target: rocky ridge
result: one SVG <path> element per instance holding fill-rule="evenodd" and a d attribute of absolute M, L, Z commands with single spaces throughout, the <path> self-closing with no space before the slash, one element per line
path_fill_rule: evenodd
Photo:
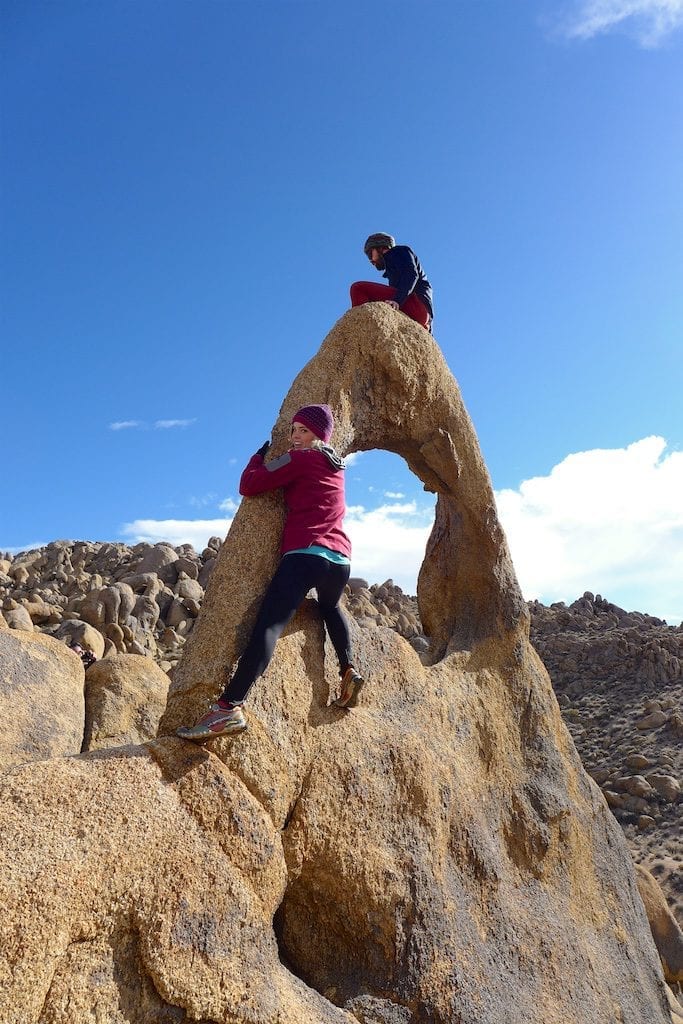
<path fill-rule="evenodd" d="M 658 877 L 679 920 L 683 922 L 683 804 L 680 797 L 683 784 L 683 626 L 668 626 L 663 620 L 639 612 L 627 612 L 599 596 L 588 592 L 567 607 L 562 602 L 547 607 L 531 601 L 531 638 L 550 675 L 564 719 L 589 774 L 595 779 L 626 835 L 634 856 Z"/>

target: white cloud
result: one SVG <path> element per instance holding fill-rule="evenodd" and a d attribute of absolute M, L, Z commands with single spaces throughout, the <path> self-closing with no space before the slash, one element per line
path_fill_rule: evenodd
<path fill-rule="evenodd" d="M 565 27 L 566 34 L 573 38 L 589 38 L 622 27 L 631 32 L 643 47 L 656 47 L 670 34 L 683 25 L 683 0 L 579 0 Z"/>
<path fill-rule="evenodd" d="M 407 496 L 403 493 L 399 492 L 385 491 L 384 494 L 385 497 L 390 499 L 399 500 L 403 499 Z"/>
<path fill-rule="evenodd" d="M 201 551 L 205 547 L 209 538 L 213 536 L 225 537 L 232 522 L 232 518 L 219 518 L 215 519 L 189 520 L 168 519 L 164 520 L 140 519 L 124 524 L 120 533 L 127 543 L 134 544 L 142 542 L 153 544 L 160 542 L 166 542 L 174 546 L 186 543 L 192 544 L 196 551 Z"/>
<path fill-rule="evenodd" d="M 406 593 L 415 594 L 417 575 L 424 557 L 426 541 L 434 519 L 433 506 L 418 507 L 416 502 L 388 504 L 369 511 L 362 506 L 349 506 L 344 525 L 353 543 L 352 575 L 366 578 L 371 583 L 382 582 L 391 577 Z M 175 546 L 189 542 L 200 552 L 211 536 L 225 537 L 232 522 L 230 518 L 192 520 L 170 519 L 139 519 L 123 525 L 119 535 L 129 544 L 167 542 Z M 234 513 L 239 505 L 232 498 L 227 498 L 218 506 L 222 511 Z"/>
<path fill-rule="evenodd" d="M 196 418 L 191 419 L 170 419 L 156 420 L 153 425 L 155 429 L 165 429 L 184 428 L 196 422 Z M 140 429 L 145 430 L 149 429 L 149 425 L 146 421 L 132 420 L 127 420 L 123 421 L 116 421 L 109 424 L 109 429 L 116 431 L 127 429 Z"/>
<path fill-rule="evenodd" d="M 496 495 L 500 519 L 505 530 L 520 583 L 526 599 L 538 598 L 545 603 L 562 600 L 569 602 L 588 589 L 620 606 L 665 618 L 672 625 L 683 620 L 683 452 L 668 451 L 665 439 L 652 436 L 620 449 L 598 449 L 569 455 L 546 476 L 523 481 L 517 490 L 502 490 Z"/>
<path fill-rule="evenodd" d="M 500 490 L 495 497 L 525 598 L 570 603 L 588 589 L 625 609 L 646 612 L 676 624 L 683 619 L 683 453 L 668 450 L 665 439 L 650 436 L 621 449 L 593 450 L 569 455 L 545 476 L 522 481 L 518 489 Z M 391 577 L 406 593 L 413 594 L 434 517 L 434 506 L 421 500 L 389 503 L 369 510 L 362 506 L 348 506 L 345 526 L 353 543 L 352 574 L 376 583 Z M 232 517 L 208 520 L 138 520 L 123 527 L 122 535 L 131 542 L 165 540 L 175 545 L 188 542 L 201 551 L 211 535 L 225 536 Z M 228 497 L 218 507 L 232 514 L 238 505 Z"/>
<path fill-rule="evenodd" d="M 416 502 L 389 504 L 369 511 L 360 506 L 348 507 L 345 527 L 353 544 L 352 575 L 364 578 L 370 583 L 383 582 L 390 577 L 407 594 L 415 594 L 417 576 L 424 557 L 426 542 L 435 518 L 433 505 L 419 507 Z"/>
<path fill-rule="evenodd" d="M 117 421 L 109 424 L 109 429 L 116 431 L 120 430 L 144 428 L 145 424 L 141 421 L 133 420 L 128 420 L 124 421 Z"/>
<path fill-rule="evenodd" d="M 155 421 L 154 426 L 155 429 L 165 429 L 184 428 L 196 422 L 196 418 L 191 419 L 168 419 Z"/>

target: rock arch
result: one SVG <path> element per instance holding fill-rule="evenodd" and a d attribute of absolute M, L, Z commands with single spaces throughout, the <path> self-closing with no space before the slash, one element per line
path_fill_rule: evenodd
<path fill-rule="evenodd" d="M 349 310 L 334 327 L 313 359 L 299 372 L 284 401 L 273 429 L 273 455 L 287 449 L 290 418 L 300 405 L 327 401 L 335 411 L 336 425 L 333 441 L 342 454 L 381 448 L 400 455 L 428 490 L 437 494 L 435 518 L 418 581 L 418 602 L 423 626 L 430 639 L 430 659 L 433 664 L 451 650 L 470 650 L 478 643 L 491 639 L 513 645 L 519 635 L 528 636 L 528 616 L 497 515 L 491 482 L 457 384 L 432 336 L 412 321 L 379 302 Z M 196 712 L 198 703 L 182 695 L 195 694 L 203 701 L 216 695 L 252 624 L 261 597 L 275 567 L 283 517 L 282 500 L 275 494 L 241 503 L 209 584 L 202 611 L 174 678 L 165 729 Z"/>
<path fill-rule="evenodd" d="M 584 773 L 540 660 L 525 638 L 525 616 L 503 538 L 492 514 L 490 485 L 466 414 L 435 345 L 425 332 L 388 308 L 370 306 L 346 314 L 289 391 L 275 429 L 275 451 L 285 446 L 290 414 L 303 402 L 329 400 L 339 419 L 337 442 L 344 451 L 380 446 L 397 450 L 439 495 L 439 509 L 420 583 L 420 598 L 435 639 L 434 663 L 428 667 L 393 629 L 352 627 L 371 681 L 353 713 L 329 706 L 330 671 L 317 610 L 307 601 L 250 696 L 248 731 L 198 747 L 168 735 L 145 744 L 16 766 L 0 777 L 0 905 L 0 1019 L 30 1024 L 56 1020 L 87 1024 L 95 1009 L 107 1021 L 194 1020 L 258 1024 L 509 1024 L 670 1020 L 663 980 L 623 836 L 596 787 Z M 197 714 L 202 698 L 215 696 L 276 561 L 282 506 L 272 494 L 243 503 L 224 546 L 187 656 L 181 662 L 165 726 Z"/>

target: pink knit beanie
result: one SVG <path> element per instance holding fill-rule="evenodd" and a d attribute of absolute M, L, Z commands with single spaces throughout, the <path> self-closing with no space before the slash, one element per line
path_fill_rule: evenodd
<path fill-rule="evenodd" d="M 299 422 L 309 429 L 320 439 L 326 443 L 330 440 L 334 427 L 334 419 L 330 407 L 326 404 L 305 406 L 299 409 L 292 418 L 292 423 Z"/>

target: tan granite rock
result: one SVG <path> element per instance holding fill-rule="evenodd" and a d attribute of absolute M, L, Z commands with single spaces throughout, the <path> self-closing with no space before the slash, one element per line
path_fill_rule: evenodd
<path fill-rule="evenodd" d="M 0 1019 L 16 1024 L 58 1020 L 76 1024 L 92 1020 L 89 991 L 102 1021 L 144 1023 L 195 1018 L 249 1024 L 405 1021 L 409 1024 L 526 1024 L 541 1005 L 544 1024 L 581 1020 L 610 1024 L 620 1012 L 625 1020 L 667 1021 L 655 956 L 619 830 L 579 767 L 531 650 L 504 671 L 477 667 L 481 657 L 454 654 L 428 669 L 394 631 L 374 630 L 363 650 L 369 664 L 384 668 L 383 683 L 352 714 L 325 707 L 329 694 L 317 614 L 308 601 L 249 706 L 249 731 L 238 738 L 215 741 L 206 751 L 172 739 L 31 766 L 13 772 L 0 793 L 3 869 L 0 987 Z M 102 979 L 93 996 L 91 978 Z"/>
<path fill-rule="evenodd" d="M 53 617 L 54 610 L 39 596 L 35 596 L 31 599 L 23 598 L 21 604 L 29 614 L 32 622 L 36 625 L 40 625 L 45 623 Z"/>
<path fill-rule="evenodd" d="M 544 1007 L 544 1024 L 577 1018 L 612 1021 L 616 1012 L 666 1020 L 665 998 L 625 843 L 597 790 L 584 774 L 562 721 L 546 674 L 527 640 L 527 618 L 497 519 L 489 480 L 455 384 L 430 336 L 379 305 L 347 313 L 294 383 L 274 429 L 274 456 L 284 447 L 291 412 L 305 402 L 328 401 L 338 420 L 333 442 L 344 451 L 384 448 L 400 453 L 427 485 L 439 491 L 435 523 L 418 584 L 418 603 L 431 645 L 427 666 L 393 630 L 352 630 L 367 684 L 361 708 L 337 721 L 325 706 L 334 687 L 335 662 L 318 660 L 322 635 L 313 606 L 300 611 L 248 703 L 252 730 L 238 740 L 216 741 L 214 748 L 282 827 L 289 882 L 276 924 L 287 961 L 319 991 L 353 1012 L 369 997 L 409 1011 L 410 1021 L 529 1021 Z M 174 676 L 163 730 L 194 719 L 218 692 L 251 624 L 261 594 L 275 566 L 283 510 L 277 495 L 243 501 L 219 556 L 199 618 Z M 524 949 L 524 987 L 513 978 L 520 948 Z M 636 983 L 630 971 L 636 960 L 644 973 Z M 599 994 L 588 978 L 600 976 Z M 505 934 L 514 921 L 515 940 Z"/>
<path fill-rule="evenodd" d="M 84 719 L 84 671 L 82 661 L 62 643 L 41 633 L 2 629 L 0 633 L 0 771 L 23 762 L 76 753 L 81 749 Z"/>
<path fill-rule="evenodd" d="M 56 632 L 56 637 L 62 640 L 68 645 L 77 643 L 85 650 L 92 652 L 98 660 L 103 657 L 104 651 L 104 636 L 97 628 L 79 619 L 67 619 L 61 623 Z"/>
<path fill-rule="evenodd" d="M 638 771 L 648 767 L 651 763 L 649 759 L 643 755 L 635 752 L 634 754 L 630 755 L 624 760 L 627 767 L 633 770 Z"/>
<path fill-rule="evenodd" d="M 658 729 L 667 722 L 668 717 L 662 710 L 656 710 L 645 716 L 636 723 L 638 729 L 645 731 L 652 729 Z"/>
<path fill-rule="evenodd" d="M 562 719 L 547 674 L 528 640 L 528 619 L 496 516 L 491 486 L 457 388 L 431 335 L 386 305 L 374 304 L 347 312 L 294 383 L 276 425 L 274 454 L 284 448 L 290 415 L 303 402 L 330 401 L 339 422 L 335 442 L 345 451 L 386 448 L 401 454 L 425 483 L 439 492 L 435 523 L 418 585 L 418 601 L 430 648 L 423 660 L 394 629 L 351 627 L 360 667 L 368 679 L 360 706 L 349 713 L 329 706 L 337 674 L 314 602 L 305 601 L 247 702 L 248 731 L 198 749 L 173 738 L 22 768 L 6 777 L 0 808 L 2 851 L 0 1010 L 12 1024 L 51 1024 L 74 1008 L 69 1024 L 93 1021 L 83 989 L 102 979 L 99 1020 L 137 1024 L 170 1020 L 254 1024 L 481 1024 L 670 1022 L 666 991 L 626 844 L 596 785 L 586 776 Z M 199 616 L 178 669 L 163 729 L 194 719 L 217 692 L 241 646 L 277 557 L 283 506 L 277 494 L 243 501 L 221 551 Z"/>
<path fill-rule="evenodd" d="M 157 544 L 147 551 L 137 569 L 138 573 L 154 573 L 164 582 L 172 585 L 176 582 L 178 573 L 176 565 L 178 558 L 177 552 L 170 545 Z"/>
<path fill-rule="evenodd" d="M 28 611 L 24 606 L 12 601 L 11 604 L 15 607 L 5 607 L 3 612 L 6 622 L 10 629 L 24 631 L 29 633 L 34 631 L 33 623 L 30 615 Z"/>
<path fill-rule="evenodd" d="M 670 984 L 683 983 L 683 932 L 672 914 L 659 884 L 653 875 L 642 864 L 636 864 L 636 874 L 638 887 L 646 912 L 654 940 L 662 962 L 665 978 Z"/>
<path fill-rule="evenodd" d="M 675 803 L 680 799 L 681 793 L 681 786 L 677 779 L 671 776 L 658 773 L 650 773 L 647 777 L 647 781 L 668 803 Z"/>
<path fill-rule="evenodd" d="M 678 1000 L 668 984 L 667 986 L 667 995 L 671 1016 L 671 1020 L 672 1024 L 683 1024 L 683 1005 L 679 999 Z"/>
<path fill-rule="evenodd" d="M 22 767 L 0 778 L 0 813 L 3 838 L 0 877 L 0 1018 L 5 1024 L 105 1022 L 109 1024 L 150 1024 L 197 1021 L 277 1021 L 288 1024 L 354 1024 L 353 1020 L 290 974 L 280 961 L 271 921 L 286 883 L 280 836 L 265 812 L 240 781 L 208 753 L 170 739 L 155 745 L 123 748 Z"/>
<path fill-rule="evenodd" d="M 166 703 L 169 680 L 163 671 L 149 658 L 131 654 L 117 654 L 95 663 L 87 670 L 85 687 L 86 707 L 83 750 L 93 750 L 143 742 L 154 737 Z"/>

